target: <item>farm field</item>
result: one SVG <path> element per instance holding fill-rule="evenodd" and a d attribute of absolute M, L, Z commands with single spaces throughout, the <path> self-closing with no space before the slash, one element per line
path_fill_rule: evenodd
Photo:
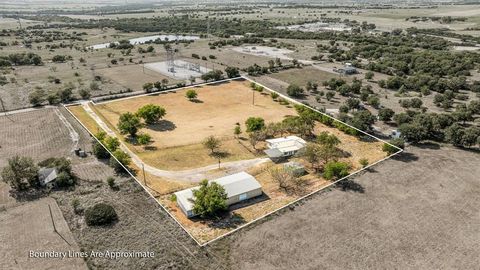
<path fill-rule="evenodd" d="M 280 215 L 213 244 L 211 249 L 224 251 L 231 260 L 231 265 L 244 269 L 291 269 L 301 264 L 303 269 L 345 269 L 349 268 L 374 269 L 399 267 L 403 269 L 444 269 L 451 268 L 474 269 L 480 262 L 476 252 L 480 238 L 478 227 L 473 225 L 479 223 L 478 209 L 480 205 L 476 195 L 480 191 L 479 168 L 480 159 L 478 153 L 464 151 L 446 146 L 430 144 L 407 147 L 405 152 L 376 166 L 362 175 L 355 176 L 354 181 L 364 187 L 365 193 L 346 192 L 336 189 L 318 194 L 296 206 L 294 210 L 286 210 Z"/>
<path fill-rule="evenodd" d="M 273 180 L 270 171 L 284 165 L 258 160 L 265 157 L 250 146 L 245 135 L 241 134 L 237 140 L 233 135 L 233 127 L 239 122 L 242 130 L 247 129 L 243 124 L 248 117 L 255 116 L 264 118 L 266 123 L 281 121 L 286 116 L 297 114 L 292 105 L 283 105 L 271 98 L 268 92 L 254 92 L 249 87 L 249 80 L 235 80 L 230 82 L 210 84 L 194 88 L 198 93 L 198 101 L 192 102 L 185 98 L 185 88 L 169 93 L 153 94 L 110 101 L 101 103 L 72 106 L 67 108 L 95 135 L 102 125 L 120 139 L 134 157 L 131 169 L 141 183 L 146 185 L 159 201 L 187 230 L 198 242 L 205 243 L 288 204 L 331 183 L 313 172 L 308 163 L 302 158 L 294 159 L 308 168 L 309 173 L 301 178 L 302 188 L 295 192 L 286 192 Z M 192 186 L 203 178 L 212 179 L 238 172 L 244 170 L 255 177 L 261 184 L 264 195 L 252 201 L 240 204 L 217 220 L 187 219 L 171 198 L 171 193 Z M 144 127 L 139 131 L 151 134 L 154 141 L 149 147 L 137 146 L 118 132 L 116 127 L 120 114 L 128 112 L 136 112 L 141 106 L 152 103 L 166 108 L 167 115 L 157 124 Z M 383 142 L 372 140 L 363 140 L 339 131 L 335 128 L 318 123 L 313 131 L 317 134 L 325 131 L 338 137 L 341 142 L 340 148 L 349 155 L 339 160 L 349 163 L 352 172 L 361 169 L 360 160 L 365 159 L 370 165 L 386 157 L 382 149 Z M 202 140 L 211 134 L 221 139 L 221 151 L 228 153 L 221 163 L 239 161 L 238 165 L 228 165 L 216 167 L 217 159 L 201 144 Z M 155 168 L 142 171 L 140 161 Z M 251 105 L 253 92 L 255 95 L 255 105 Z M 245 160 L 260 161 L 251 164 Z M 91 111 L 89 116 L 84 109 Z M 95 121 L 95 116 L 101 120 Z"/>
<path fill-rule="evenodd" d="M 87 270 L 87 266 L 82 258 L 41 258 L 29 257 L 30 252 L 66 251 L 76 252 L 80 252 L 79 247 L 74 238 L 55 200 L 51 198 L 45 198 L 36 201 L 20 204 L 0 212 L 0 225 L 2 229 L 0 236 L 0 260 L 4 269 L 40 269 L 36 267 L 41 264 L 43 269 L 64 269 Z M 56 229 L 58 233 L 54 232 L 54 225 Z"/>

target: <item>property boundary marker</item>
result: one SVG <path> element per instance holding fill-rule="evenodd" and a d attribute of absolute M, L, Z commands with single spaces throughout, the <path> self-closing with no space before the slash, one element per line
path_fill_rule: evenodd
<path fill-rule="evenodd" d="M 109 153 L 128 173 L 160 206 L 172 219 L 176 221 L 181 228 L 201 247 L 204 247 L 214 242 L 230 235 L 282 210 L 334 185 L 339 182 L 358 174 L 404 151 L 404 150 L 390 143 L 341 121 L 329 115 L 302 103 L 257 82 L 243 75 L 239 77 L 227 79 L 182 87 L 165 91 L 149 93 L 121 98 L 103 101 L 97 103 L 90 101 L 94 104 L 100 104 L 139 97 L 173 92 L 193 87 L 221 83 L 235 80 L 244 79 L 264 87 L 268 91 L 276 93 L 283 98 L 293 103 L 303 106 L 328 117 L 360 132 L 363 134 L 394 147 L 399 150 L 398 151 L 361 169 L 354 172 L 314 191 L 291 202 L 279 208 L 257 218 L 209 241 L 201 243 L 173 216 L 155 197 L 142 183 L 139 179 L 131 173 L 129 169 L 122 164 L 94 135 L 67 107 L 78 105 L 80 103 L 70 104 L 66 105 L 62 104 L 64 107 L 85 130 L 99 143 L 106 149 Z"/>

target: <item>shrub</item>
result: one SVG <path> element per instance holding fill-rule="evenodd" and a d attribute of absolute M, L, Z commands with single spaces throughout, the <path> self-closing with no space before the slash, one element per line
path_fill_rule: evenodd
<path fill-rule="evenodd" d="M 198 95 L 196 91 L 192 89 L 188 90 L 186 93 L 186 97 L 191 101 L 196 99 Z"/>
<path fill-rule="evenodd" d="M 265 127 L 265 123 L 263 118 L 259 117 L 249 117 L 246 121 L 245 123 L 247 128 L 246 132 L 251 132 L 258 131 L 264 128 Z"/>
<path fill-rule="evenodd" d="M 271 92 L 271 94 L 270 95 L 273 100 L 276 100 L 279 96 L 279 94 L 275 92 Z"/>
<path fill-rule="evenodd" d="M 107 179 L 107 183 L 111 189 L 114 189 L 116 185 L 115 182 L 115 178 L 113 177 L 108 177 Z"/>
<path fill-rule="evenodd" d="M 152 139 L 150 135 L 146 133 L 143 133 L 137 136 L 137 142 L 142 145 L 147 145 L 151 143 Z"/>
<path fill-rule="evenodd" d="M 57 175 L 56 184 L 57 187 L 66 187 L 75 185 L 76 181 L 75 177 L 72 175 L 64 171 L 65 172 L 61 172 Z"/>
<path fill-rule="evenodd" d="M 111 205 L 104 203 L 99 203 L 89 208 L 85 211 L 85 219 L 88 226 L 98 226 L 107 225 L 112 223 L 118 219 L 118 217 L 115 210 Z"/>
<path fill-rule="evenodd" d="M 329 161 L 325 166 L 324 170 L 323 177 L 328 180 L 335 179 L 339 179 L 348 175 L 350 167 L 349 164 L 343 162 Z"/>
<path fill-rule="evenodd" d="M 304 92 L 303 88 L 299 87 L 298 85 L 292 84 L 287 87 L 287 94 L 290 96 L 294 97 L 298 97 L 302 96 Z"/>
<path fill-rule="evenodd" d="M 110 158 L 110 156 L 109 152 L 105 149 L 103 145 L 96 141 L 94 141 L 92 142 L 93 154 L 99 159 L 106 159 Z"/>
<path fill-rule="evenodd" d="M 386 143 L 385 142 L 382 148 L 383 151 L 388 153 L 389 154 L 393 154 L 400 150 L 398 148 L 402 149 L 404 148 L 404 144 L 405 142 L 404 140 L 400 138 L 396 138 L 389 141 L 390 144 Z M 397 146 L 395 147 L 393 146 Z"/>
<path fill-rule="evenodd" d="M 368 167 L 369 162 L 368 159 L 364 158 L 363 158 L 359 160 L 360 166 L 361 164 L 364 169 L 367 165 Z"/>

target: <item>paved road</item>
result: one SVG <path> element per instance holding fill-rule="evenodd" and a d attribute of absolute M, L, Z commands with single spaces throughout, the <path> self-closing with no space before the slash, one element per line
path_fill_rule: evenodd
<path fill-rule="evenodd" d="M 121 143 L 120 148 L 131 156 L 132 160 L 137 167 L 142 168 L 143 165 L 146 172 L 156 176 L 164 177 L 187 182 L 198 182 L 206 178 L 206 174 L 207 172 L 218 168 L 219 164 L 214 164 L 203 167 L 188 170 L 172 171 L 162 170 L 151 166 L 145 163 L 122 142 Z M 269 158 L 256 158 L 258 159 L 245 160 L 221 163 L 220 167 L 232 173 L 243 171 L 249 168 L 269 161 Z M 89 105 L 89 102 L 83 102 L 82 105 L 84 109 L 97 123 L 109 136 L 115 137 L 117 136 L 114 131 L 110 129 L 106 123 L 93 111 Z"/>

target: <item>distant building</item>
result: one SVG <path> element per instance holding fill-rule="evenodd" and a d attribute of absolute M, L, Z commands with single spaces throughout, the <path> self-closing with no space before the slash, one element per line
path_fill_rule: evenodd
<path fill-rule="evenodd" d="M 350 63 L 345 63 L 345 66 L 343 68 L 335 69 L 333 70 L 335 71 L 342 74 L 348 75 L 357 74 L 358 72 L 358 70 Z"/>
<path fill-rule="evenodd" d="M 57 172 L 55 168 L 41 168 L 38 173 L 39 181 L 41 186 L 51 188 L 55 186 L 55 181 L 57 178 Z"/>
<path fill-rule="evenodd" d="M 292 156 L 297 153 L 305 147 L 306 143 L 302 138 L 295 136 L 290 136 L 286 137 L 278 138 L 274 139 L 266 140 L 268 149 L 264 151 L 271 159 L 279 159 Z"/>
<path fill-rule="evenodd" d="M 260 183 L 251 175 L 245 172 L 241 172 L 212 180 L 212 181 L 224 187 L 227 194 L 227 204 L 228 206 L 262 195 L 263 192 Z M 177 204 L 185 215 L 189 218 L 196 216 L 193 210 L 194 206 L 194 198 L 193 191 L 200 187 L 194 187 L 192 188 L 186 189 L 175 193 Z"/>

